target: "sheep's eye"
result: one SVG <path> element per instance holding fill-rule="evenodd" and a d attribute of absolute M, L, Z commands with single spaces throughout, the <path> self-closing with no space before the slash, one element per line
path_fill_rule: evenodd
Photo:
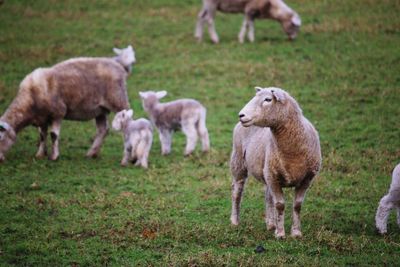
<path fill-rule="evenodd" d="M 273 100 L 270 98 L 265 98 L 264 101 L 267 102 L 271 102 Z"/>

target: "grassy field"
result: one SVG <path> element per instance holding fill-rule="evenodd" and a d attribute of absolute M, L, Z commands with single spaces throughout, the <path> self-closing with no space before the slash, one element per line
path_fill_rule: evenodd
<path fill-rule="evenodd" d="M 122 144 L 121 136 L 112 131 L 104 143 L 101 157 L 93 161 L 84 157 L 95 131 L 93 122 L 80 123 L 64 121 L 61 132 L 61 158 L 56 162 L 34 159 L 38 137 L 36 128 L 29 127 L 19 134 L 18 141 L 8 153 L 6 162 L 0 166 L 0 265 L 48 266 L 141 265 L 199 266 L 332 265 L 398 265 L 400 261 L 400 232 L 393 213 L 389 219 L 389 234 L 383 238 L 375 233 L 374 217 L 378 202 L 388 189 L 391 171 L 400 158 L 400 2 L 396 0 L 291 0 L 286 2 L 302 16 L 303 24 L 298 40 L 289 43 L 276 21 L 256 21 L 256 42 L 240 45 L 236 40 L 243 16 L 217 14 L 216 25 L 222 43 L 213 46 L 207 37 L 203 43 L 196 43 L 193 36 L 196 15 L 200 7 L 200 0 L 186 0 L 30 1 L 7 0 L 0 8 L 0 114 L 5 110 L 17 92 L 20 81 L 35 68 L 52 65 L 68 58 L 80 56 L 112 56 L 112 48 L 132 44 L 136 51 L 137 63 L 127 83 L 130 102 L 137 116 L 145 116 L 137 92 L 149 89 L 166 89 L 169 93 L 165 100 L 187 97 L 199 99 L 208 109 L 208 121 L 212 150 L 208 155 L 202 155 L 199 150 L 191 157 L 183 157 L 184 137 L 180 132 L 175 135 L 172 154 L 166 157 L 160 156 L 160 144 L 156 134 L 150 157 L 150 167 L 146 171 L 135 167 L 121 168 Z M 237 120 L 237 113 L 254 94 L 254 86 L 275 86 L 284 88 L 298 100 L 306 117 L 313 122 L 320 134 L 323 157 L 322 171 L 309 191 L 302 211 L 303 239 L 276 240 L 266 229 L 263 219 L 263 187 L 254 179 L 250 179 L 245 190 L 240 227 L 230 226 L 230 181 L 229 164 L 232 130 Z M 286 231 L 290 228 L 292 190 L 286 190 Z M 267 248 L 264 254 L 253 253 L 258 244 Z"/>

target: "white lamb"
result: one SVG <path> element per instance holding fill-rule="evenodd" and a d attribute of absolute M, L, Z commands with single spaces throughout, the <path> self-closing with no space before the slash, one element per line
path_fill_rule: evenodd
<path fill-rule="evenodd" d="M 300 210 L 308 188 L 320 169 L 321 163 L 321 154 L 318 133 L 310 122 L 303 116 L 302 111 L 296 101 L 286 92 L 278 88 L 264 88 L 256 87 L 257 92 L 255 96 L 239 113 L 240 122 L 235 127 L 233 137 L 233 148 L 230 165 L 233 178 L 232 187 L 232 205 L 231 222 L 235 225 L 239 225 L 239 211 L 244 185 L 249 174 L 253 176 L 264 184 L 265 192 L 266 212 L 265 219 L 268 231 L 275 229 L 275 236 L 282 239 L 285 235 L 284 220 L 284 204 L 283 187 L 295 187 L 295 196 L 293 206 L 293 220 L 291 234 L 294 238 L 302 236 L 300 225 Z"/>
<path fill-rule="evenodd" d="M 150 119 L 155 125 L 159 132 L 159 136 L 162 148 L 162 155 L 170 154 L 172 141 L 172 132 L 181 128 L 187 139 L 184 155 L 190 155 L 194 150 L 199 136 L 202 144 L 202 151 L 207 152 L 210 148 L 208 131 L 206 127 L 206 108 L 197 101 L 192 99 L 181 99 L 165 103 L 160 103 L 159 99 L 163 98 L 168 93 L 165 91 L 161 91 L 157 92 L 151 91 L 139 92 L 140 97 L 141 97 L 144 110 L 149 114 Z"/>
<path fill-rule="evenodd" d="M 376 220 L 376 227 L 379 233 L 383 234 L 387 233 L 387 222 L 390 211 L 394 208 L 398 209 L 397 210 L 397 223 L 400 228 L 400 163 L 395 168 L 392 174 L 392 180 L 388 194 L 383 197 L 380 201 L 380 203 L 376 213 L 375 222 Z"/>
<path fill-rule="evenodd" d="M 124 150 L 123 157 L 121 163 L 122 166 L 127 166 L 129 161 L 132 161 L 137 166 L 141 166 L 144 168 L 148 168 L 148 158 L 150 150 L 152 145 L 153 135 L 153 128 L 150 121 L 142 118 L 135 120 L 132 119 L 133 114 L 133 110 L 123 110 L 117 113 L 114 118 L 112 124 L 113 129 L 117 131 L 122 131 L 124 138 Z"/>

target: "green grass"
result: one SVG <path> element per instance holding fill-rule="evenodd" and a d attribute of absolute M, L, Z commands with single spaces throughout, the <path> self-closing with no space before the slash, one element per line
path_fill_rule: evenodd
<path fill-rule="evenodd" d="M 208 125 L 212 147 L 212 152 L 204 156 L 198 151 L 191 157 L 183 158 L 184 136 L 176 133 L 171 156 L 160 156 L 160 144 L 156 134 L 150 157 L 150 168 L 146 171 L 133 167 L 121 169 L 122 137 L 112 132 L 104 143 L 101 159 L 89 160 L 84 157 L 95 131 L 92 122 L 81 123 L 64 121 L 61 132 L 61 158 L 56 162 L 34 159 L 38 133 L 32 126 L 24 130 L 0 167 L 0 265 L 54 266 L 133 265 L 207 266 L 326 265 L 398 265 L 400 261 L 400 232 L 393 213 L 389 220 L 389 234 L 383 238 L 374 233 L 374 217 L 378 202 L 389 186 L 391 170 L 400 159 L 400 75 L 400 2 L 393 0 L 355 0 L 351 1 L 301 0 L 288 2 L 302 17 L 303 25 L 301 33 L 295 42 L 288 42 L 279 25 L 272 21 L 256 21 L 256 43 L 239 45 L 237 38 L 242 16 L 217 14 L 216 26 L 222 42 L 213 46 L 207 37 L 204 43 L 196 43 L 193 37 L 195 19 L 200 6 L 200 0 L 17 1 L 7 0 L 0 8 L 0 112 L 4 112 L 17 92 L 20 81 L 35 68 L 52 65 L 68 58 L 80 56 L 112 56 L 112 47 L 134 46 L 138 61 L 128 81 L 130 102 L 137 116 L 145 116 L 137 93 L 143 89 L 164 89 L 169 92 L 166 100 L 188 97 L 199 99 L 208 109 Z M 299 101 L 304 113 L 319 131 L 323 156 L 322 171 L 309 191 L 302 211 L 303 239 L 278 241 L 266 229 L 263 219 L 263 188 L 253 179 L 249 179 L 243 201 L 241 226 L 230 226 L 230 183 L 229 164 L 232 130 L 237 120 L 237 113 L 254 94 L 253 86 L 277 86 L 286 89 Z M 291 191 L 287 190 L 286 229 L 288 233 L 291 221 Z M 254 250 L 259 243 L 267 249 L 265 254 L 255 254 Z"/>

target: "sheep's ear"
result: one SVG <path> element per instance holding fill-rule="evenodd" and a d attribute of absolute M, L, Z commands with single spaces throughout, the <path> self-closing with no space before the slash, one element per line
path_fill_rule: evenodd
<path fill-rule="evenodd" d="M 298 15 L 294 15 L 291 20 L 292 24 L 299 27 L 301 26 L 301 19 Z"/>
<path fill-rule="evenodd" d="M 127 117 L 132 118 L 133 114 L 133 110 L 131 109 L 126 112 Z"/>
<path fill-rule="evenodd" d="M 2 125 L 0 125 L 0 132 L 5 132 L 6 130 L 6 128 Z"/>
<path fill-rule="evenodd" d="M 257 87 L 259 86 L 255 87 L 256 92 L 260 92 L 263 88 L 261 87 Z"/>
<path fill-rule="evenodd" d="M 160 91 L 156 93 L 157 98 L 160 99 L 166 96 L 167 95 L 167 91 L 163 90 L 164 91 Z"/>
<path fill-rule="evenodd" d="M 130 45 L 126 48 L 129 50 L 133 51 L 133 47 Z"/>
<path fill-rule="evenodd" d="M 113 48 L 114 53 L 118 55 L 121 55 L 122 54 L 122 50 L 118 48 Z"/>
<path fill-rule="evenodd" d="M 279 90 L 271 90 L 271 92 L 274 98 L 277 102 L 279 102 L 283 103 L 285 101 L 286 97 L 283 91 Z"/>
<path fill-rule="evenodd" d="M 139 95 L 143 100 L 146 96 L 145 92 L 139 92 Z"/>

